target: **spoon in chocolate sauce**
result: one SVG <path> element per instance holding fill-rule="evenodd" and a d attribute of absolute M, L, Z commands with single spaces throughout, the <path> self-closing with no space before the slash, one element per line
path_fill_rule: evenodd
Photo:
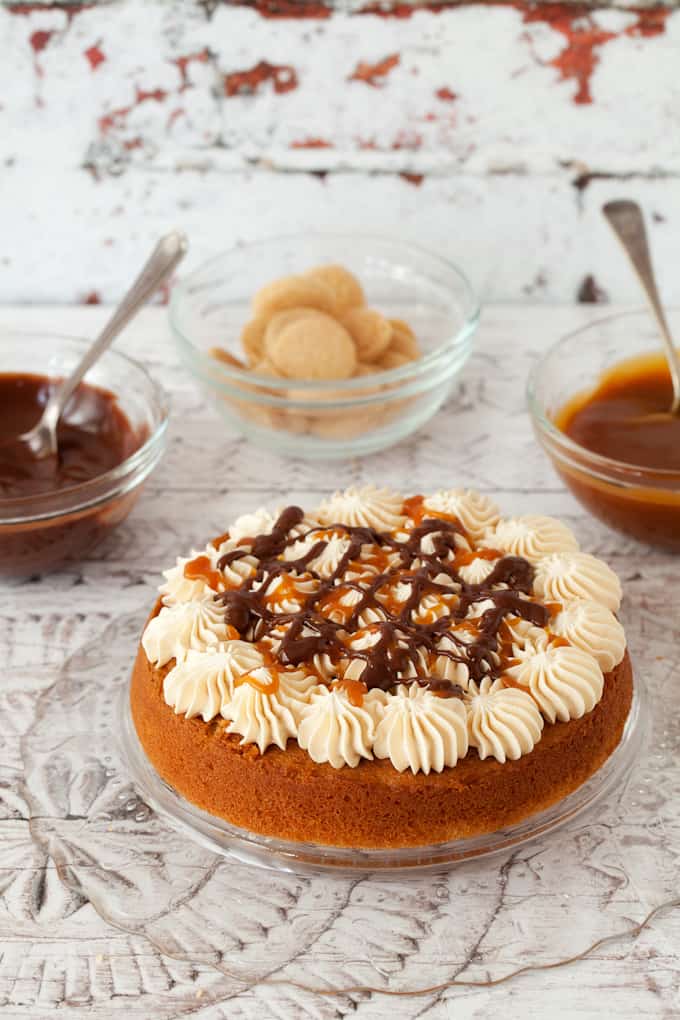
<path fill-rule="evenodd" d="M 670 373 L 673 394 L 671 406 L 667 412 L 656 412 L 634 417 L 631 421 L 647 422 L 654 418 L 664 419 L 680 414 L 680 360 L 663 309 L 659 295 L 650 254 L 643 214 L 638 204 L 631 200 L 616 200 L 606 203 L 602 208 L 602 212 L 620 241 L 644 290 L 664 343 L 665 353 Z"/>
<path fill-rule="evenodd" d="M 186 253 L 188 245 L 186 237 L 183 233 L 174 231 L 161 238 L 148 260 L 107 324 L 68 377 L 57 386 L 48 400 L 38 423 L 28 431 L 8 441 L 0 451 L 0 461 L 10 459 L 18 463 L 24 456 L 39 461 L 56 456 L 58 451 L 57 436 L 57 425 L 72 395 L 86 374 L 140 309 L 168 277 Z"/>

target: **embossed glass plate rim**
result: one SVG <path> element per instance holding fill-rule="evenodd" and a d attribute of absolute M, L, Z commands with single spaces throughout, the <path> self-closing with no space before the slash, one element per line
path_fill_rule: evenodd
<path fill-rule="evenodd" d="M 348 876 L 366 873 L 407 876 L 442 870 L 463 862 L 497 854 L 555 830 L 593 806 L 616 786 L 638 760 L 645 740 L 648 716 L 647 694 L 643 681 L 635 675 L 632 703 L 620 742 L 607 760 L 588 780 L 562 800 L 512 826 L 486 834 L 418 847 L 360 849 L 289 841 L 261 835 L 235 826 L 200 809 L 184 798 L 157 773 L 144 753 L 132 720 L 128 684 L 123 687 L 116 737 L 122 760 L 135 787 L 149 805 L 171 824 L 211 850 L 252 865 L 299 874 L 332 874 Z"/>

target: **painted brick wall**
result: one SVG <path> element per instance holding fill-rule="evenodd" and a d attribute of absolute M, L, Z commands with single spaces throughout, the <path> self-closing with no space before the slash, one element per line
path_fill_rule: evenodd
<path fill-rule="evenodd" d="M 647 209 L 664 295 L 680 301 L 680 9 L 625 3 L 591 7 L 578 3 L 420 3 L 302 0 L 244 0 L 232 3 L 188 0 L 119 0 L 92 4 L 0 3 L 0 301 L 114 301 L 155 235 L 176 224 L 190 232 L 193 263 L 239 241 L 304 228 L 373 230 L 407 236 L 461 261 L 487 300 L 638 299 L 628 270 L 598 213 L 604 199 L 630 194 Z"/>

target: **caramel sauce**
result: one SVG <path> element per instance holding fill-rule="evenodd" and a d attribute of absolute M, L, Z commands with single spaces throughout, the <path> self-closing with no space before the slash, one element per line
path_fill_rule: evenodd
<path fill-rule="evenodd" d="M 424 495 L 420 494 L 407 498 L 403 501 L 402 510 L 403 514 L 412 519 L 416 525 L 420 524 L 425 513 L 424 506 Z"/>
<path fill-rule="evenodd" d="M 508 674 L 503 674 L 500 678 L 504 687 L 510 687 L 518 689 L 525 692 L 528 692 L 528 688 L 524 685 L 520 683 Z M 512 666 L 512 663 L 508 663 L 507 666 Z"/>
<path fill-rule="evenodd" d="M 229 540 L 230 536 L 229 531 L 228 531 L 218 536 L 211 541 L 212 548 L 218 549 L 224 543 Z"/>
<path fill-rule="evenodd" d="M 301 595 L 296 586 L 295 580 L 288 575 L 283 574 L 279 576 L 279 582 L 271 593 L 265 595 L 264 600 L 266 605 L 275 605 L 285 600 L 294 600 L 299 601 Z"/>
<path fill-rule="evenodd" d="M 341 679 L 333 684 L 334 689 L 344 690 L 350 703 L 355 707 L 362 707 L 364 701 L 364 697 L 367 693 L 367 686 L 359 680 L 347 679 Z"/>
<path fill-rule="evenodd" d="M 480 548 L 468 551 L 462 550 L 456 555 L 455 562 L 456 567 L 469 565 L 477 559 L 481 559 L 487 561 L 492 561 L 501 558 L 505 553 L 492 548 Z"/>
<path fill-rule="evenodd" d="M 200 555 L 186 564 L 184 568 L 184 577 L 188 580 L 202 580 L 211 588 L 215 590 L 224 585 L 224 576 L 220 571 L 213 568 L 210 558 L 206 555 Z"/>
<path fill-rule="evenodd" d="M 556 461 L 554 465 L 580 501 L 596 516 L 611 526 L 644 541 L 680 551 L 680 478 L 654 472 L 680 472 L 680 417 L 667 414 L 673 396 L 669 370 L 662 353 L 634 357 L 622 362 L 603 375 L 595 388 L 572 399 L 554 416 L 555 425 L 579 446 L 617 462 L 616 467 L 609 470 L 616 478 L 610 481 L 592 477 L 576 465 Z M 642 481 L 636 469 L 645 469 L 646 476 Z"/>
<path fill-rule="evenodd" d="M 622 362 L 604 375 L 595 389 L 584 397 L 577 397 L 562 409 L 555 422 L 573 441 L 597 454 L 640 467 L 680 471 L 680 417 L 667 414 L 673 397 L 671 379 L 665 358 L 658 355 L 647 355 Z"/>
<path fill-rule="evenodd" d="M 260 693 L 268 695 L 274 694 L 279 690 L 280 684 L 280 679 L 278 671 L 273 671 L 269 670 L 269 678 L 267 681 L 259 679 L 251 674 L 245 674 L 235 679 L 234 686 L 239 687 L 245 683 L 247 683 Z"/>
<path fill-rule="evenodd" d="M 567 647 L 571 644 L 566 638 L 557 635 L 551 634 L 550 637 L 550 643 L 552 646 L 557 648 L 562 647 Z"/>
<path fill-rule="evenodd" d="M 415 495 L 404 500 L 402 507 L 402 511 L 405 515 L 413 520 L 415 525 L 419 526 L 425 518 L 430 519 L 438 519 L 452 523 L 457 523 L 458 519 L 455 515 L 444 513 L 446 512 L 432 510 L 424 505 L 425 495 Z"/>

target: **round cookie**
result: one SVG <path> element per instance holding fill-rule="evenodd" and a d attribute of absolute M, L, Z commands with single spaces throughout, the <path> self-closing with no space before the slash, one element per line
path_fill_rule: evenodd
<path fill-rule="evenodd" d="M 343 315 L 341 322 L 352 336 L 356 344 L 357 356 L 361 361 L 369 362 L 379 359 L 388 348 L 392 337 L 392 327 L 389 321 L 378 312 L 367 308 L 352 308 Z"/>
<path fill-rule="evenodd" d="M 389 320 L 392 330 L 392 334 L 389 349 L 394 352 L 404 355 L 409 360 L 413 360 L 421 356 L 421 351 L 416 339 L 414 332 L 408 324 L 402 320 L 393 318 Z"/>
<path fill-rule="evenodd" d="M 249 363 L 251 366 L 264 357 L 264 340 L 265 332 L 268 320 L 265 316 L 256 316 L 243 327 L 241 334 L 241 343 Z"/>
<path fill-rule="evenodd" d="M 413 359 L 401 353 L 390 348 L 377 363 L 379 369 L 384 371 L 394 369 L 410 363 Z"/>
<path fill-rule="evenodd" d="M 274 314 L 268 322 L 266 326 L 264 337 L 264 356 L 270 355 L 270 348 L 282 330 L 290 324 L 303 318 L 317 314 L 316 310 L 309 308 L 292 308 Z"/>
<path fill-rule="evenodd" d="M 289 309 L 306 307 L 333 314 L 335 307 L 333 293 L 325 283 L 310 276 L 287 276 L 271 282 L 260 289 L 253 298 L 253 309 L 256 316 L 270 317 L 276 313 Z"/>
<path fill-rule="evenodd" d="M 306 275 L 325 284 L 331 291 L 334 297 L 336 314 L 340 314 L 349 308 L 365 305 L 365 296 L 361 284 L 355 276 L 341 265 L 329 264 L 316 267 L 309 271 Z"/>
<path fill-rule="evenodd" d="M 211 347 L 208 353 L 216 360 L 222 363 L 245 371 L 247 367 L 241 360 L 224 349 L 219 347 Z"/>
<path fill-rule="evenodd" d="M 327 380 L 349 378 L 354 372 L 356 365 L 356 350 L 350 334 L 332 317 L 319 312 L 293 321 L 278 333 L 268 347 L 268 352 L 276 368 L 287 378 Z"/>

